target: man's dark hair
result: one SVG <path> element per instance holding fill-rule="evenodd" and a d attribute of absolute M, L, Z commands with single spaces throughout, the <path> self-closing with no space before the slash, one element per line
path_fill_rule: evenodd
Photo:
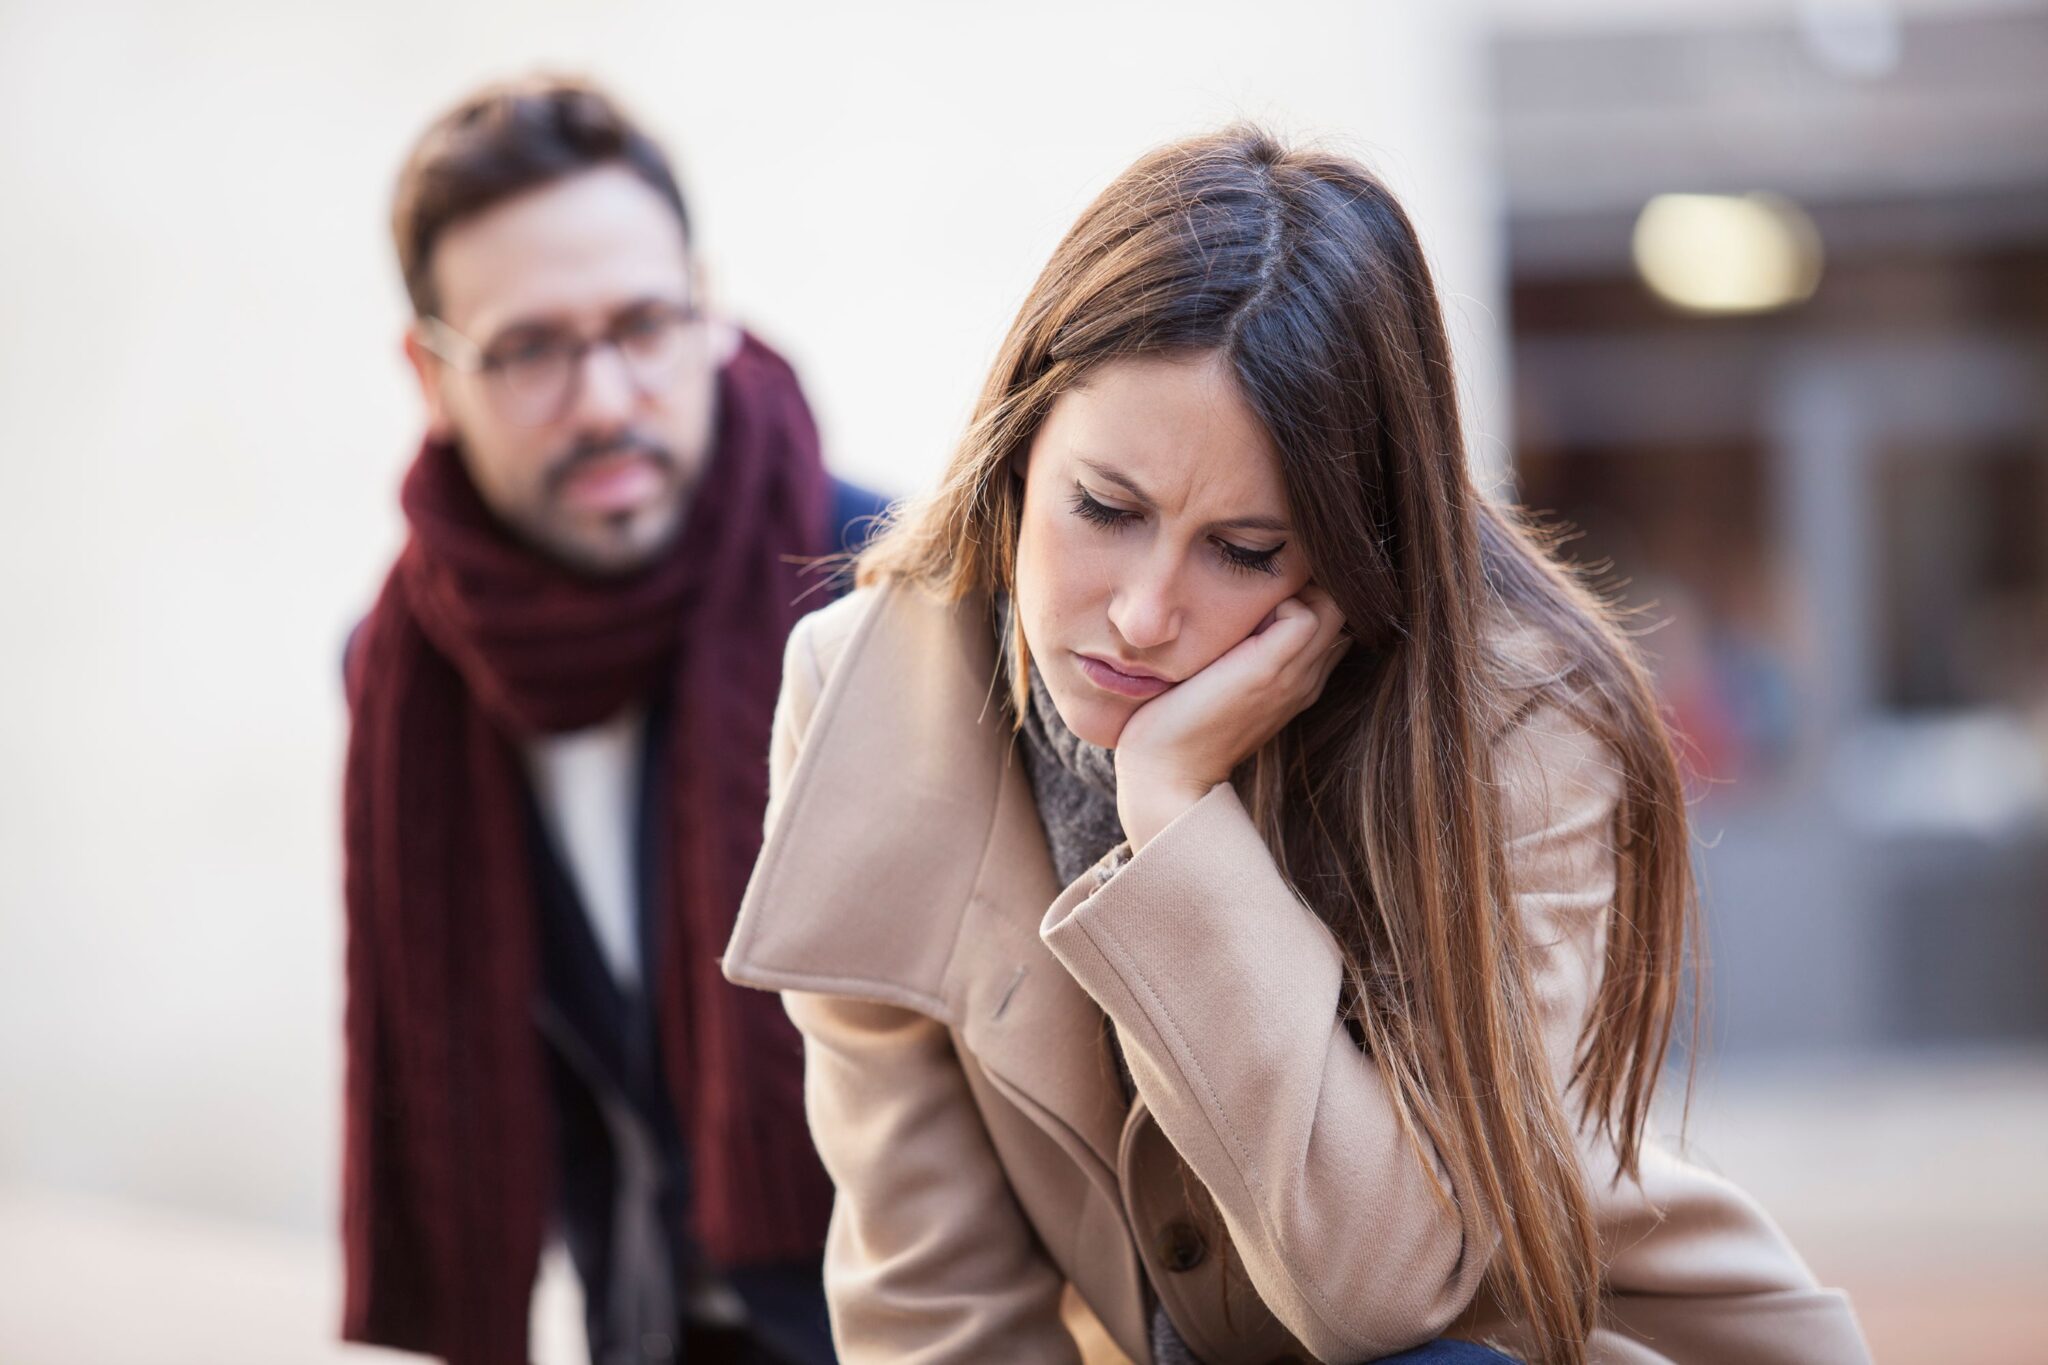
<path fill-rule="evenodd" d="M 580 172 L 612 165 L 624 166 L 652 188 L 674 209 L 687 241 L 690 229 L 687 208 L 665 153 L 609 96 L 588 82 L 572 78 L 534 77 L 484 88 L 436 120 L 417 141 L 399 176 L 393 206 L 393 233 L 406 288 L 417 314 L 428 315 L 436 309 L 431 272 L 433 251 L 441 235 L 451 227 L 521 193 Z"/>

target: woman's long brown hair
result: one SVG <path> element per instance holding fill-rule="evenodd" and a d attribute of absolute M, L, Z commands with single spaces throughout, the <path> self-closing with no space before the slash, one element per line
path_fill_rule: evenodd
<path fill-rule="evenodd" d="M 1674 1024 L 1696 910 L 1680 771 L 1646 673 L 1613 608 L 1556 558 L 1544 534 L 1476 489 L 1467 468 L 1448 341 L 1432 279 L 1411 223 L 1385 186 L 1356 162 L 1240 127 L 1155 150 L 1114 181 L 1060 243 L 1015 320 L 939 490 L 904 511 L 860 559 L 859 581 L 912 580 L 952 600 L 977 591 L 1010 591 L 1022 497 L 1014 467 L 1057 396 L 1104 362 L 1136 356 L 1223 353 L 1280 456 L 1292 517 L 1316 581 L 1334 595 L 1357 641 L 1317 700 L 1236 775 L 1282 871 L 1346 950 L 1350 987 L 1339 1008 L 1377 1063 L 1425 1171 L 1433 1148 L 1455 1189 L 1474 1193 L 1501 1235 L 1488 1283 L 1528 1325 L 1539 1360 L 1580 1362 L 1599 1310 L 1600 1256 L 1577 1130 L 1604 1135 L 1631 1176 Z M 1611 836 L 1618 866 L 1601 979 L 1564 1093 L 1549 1068 L 1530 997 L 1526 945 L 1510 891 L 1490 746 L 1514 717 L 1545 701 L 1562 707 L 1607 745 L 1624 778 Z M 1549 665 L 1535 671 L 1496 645 L 1499 623 L 1546 641 Z"/>

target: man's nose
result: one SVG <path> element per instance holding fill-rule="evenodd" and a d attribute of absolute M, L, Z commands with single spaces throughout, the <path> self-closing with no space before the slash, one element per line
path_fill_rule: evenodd
<path fill-rule="evenodd" d="M 1121 583 L 1113 594 L 1110 610 L 1111 623 L 1133 650 L 1148 650 L 1164 646 L 1177 638 L 1181 625 L 1179 556 L 1162 554 L 1149 557 L 1137 572 Z"/>
<path fill-rule="evenodd" d="M 610 427 L 633 420 L 641 399 L 641 391 L 619 349 L 606 341 L 591 346 L 578 358 L 573 399 L 569 415 L 578 425 L 589 427 Z"/>

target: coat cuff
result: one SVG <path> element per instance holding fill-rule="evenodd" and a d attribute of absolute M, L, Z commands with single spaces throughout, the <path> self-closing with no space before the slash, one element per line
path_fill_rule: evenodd
<path fill-rule="evenodd" d="M 1079 877 L 1051 904 L 1040 925 L 1041 938 L 1077 981 L 1124 1031 L 1185 1062 L 1184 1050 L 1227 1043 L 1226 1055 L 1243 1055 L 1243 1037 L 1201 1037 L 1219 1029 L 1228 1036 L 1265 1007 L 1316 1010 L 1319 1034 L 1330 1028 L 1344 971 L 1342 954 L 1328 928 L 1289 888 L 1230 782 L 1214 786 L 1104 880 L 1094 870 Z M 1236 1008 L 1217 1009 L 1213 991 L 1223 986 Z"/>

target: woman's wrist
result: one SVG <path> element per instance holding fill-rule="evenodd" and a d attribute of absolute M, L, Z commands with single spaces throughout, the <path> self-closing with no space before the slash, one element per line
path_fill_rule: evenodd
<path fill-rule="evenodd" d="M 1131 784 L 1119 783 L 1119 817 L 1132 852 L 1136 854 L 1172 821 L 1207 795 L 1213 784 L 1176 780 Z"/>

